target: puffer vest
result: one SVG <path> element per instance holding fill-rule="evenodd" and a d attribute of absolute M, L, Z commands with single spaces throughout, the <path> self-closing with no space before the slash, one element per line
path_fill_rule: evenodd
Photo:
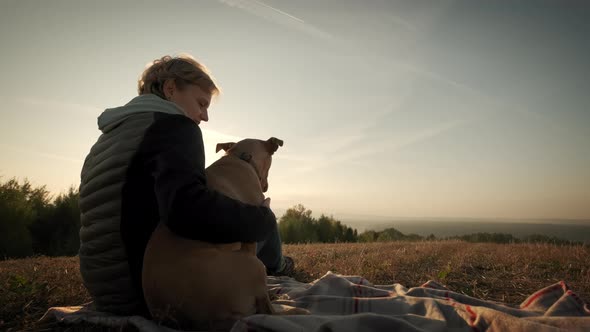
<path fill-rule="evenodd" d="M 141 290 L 135 289 L 132 283 L 130 269 L 120 230 L 121 218 L 122 190 L 125 184 L 126 173 L 131 161 L 139 147 L 147 130 L 154 123 L 154 113 L 147 112 L 132 115 L 115 124 L 113 128 L 101 135 L 85 160 L 81 174 L 80 195 L 81 226 L 80 233 L 81 244 L 79 253 L 80 263 L 80 270 L 84 284 L 92 296 L 97 310 L 124 315 L 140 312 L 142 308 Z"/>

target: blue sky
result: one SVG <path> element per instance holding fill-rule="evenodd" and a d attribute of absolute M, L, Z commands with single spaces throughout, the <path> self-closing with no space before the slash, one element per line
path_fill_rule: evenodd
<path fill-rule="evenodd" d="M 201 125 L 205 138 L 208 165 L 216 159 L 214 144 L 249 137 L 266 139 L 272 135 L 283 139 L 286 145 L 276 153 L 269 181 L 273 209 L 282 210 L 300 202 L 317 213 L 350 216 L 519 218 L 590 218 L 590 55 L 590 6 L 582 1 L 355 1 L 341 0 L 295 1 L 278 0 L 126 1 L 0 1 L 0 70 L 5 76 L 0 82 L 0 176 L 26 178 L 57 193 L 79 183 L 79 172 L 86 153 L 99 134 L 95 120 L 103 109 L 124 104 L 136 95 L 137 79 L 147 63 L 165 54 L 190 53 L 209 67 L 224 92 L 210 110 L 210 121 Z"/>

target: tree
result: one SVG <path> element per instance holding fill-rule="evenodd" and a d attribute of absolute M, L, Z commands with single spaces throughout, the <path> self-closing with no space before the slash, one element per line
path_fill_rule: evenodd
<path fill-rule="evenodd" d="M 59 195 L 52 204 L 49 204 L 44 211 L 29 227 L 33 241 L 33 252 L 52 256 L 75 255 L 79 249 L 79 243 L 80 215 L 78 203 L 79 201 L 79 193 L 72 186 L 67 193 Z"/>
<path fill-rule="evenodd" d="M 378 236 L 379 236 L 378 232 L 377 232 L 373 230 L 369 230 L 360 234 L 358 237 L 359 242 L 373 242 L 377 241 Z"/>
<path fill-rule="evenodd" d="M 280 218 L 279 227 L 280 235 L 284 243 L 294 243 L 317 242 L 319 237 L 313 228 L 314 219 L 311 216 L 312 211 L 305 208 L 301 203 L 292 208 L 288 209 L 284 215 Z"/>
<path fill-rule="evenodd" d="M 403 240 L 405 239 L 405 235 L 396 229 L 394 228 L 387 228 L 379 233 L 378 238 L 377 236 L 377 241 L 396 241 Z"/>
<path fill-rule="evenodd" d="M 367 231 L 360 234 L 358 238 L 360 242 L 375 242 L 404 241 L 420 241 L 424 239 L 423 237 L 417 234 L 410 234 L 406 235 L 394 228 L 388 228 L 384 230 L 379 232 L 371 230 Z"/>
<path fill-rule="evenodd" d="M 344 242 L 356 242 L 356 239 L 353 232 L 352 228 L 348 227 L 346 227 L 344 238 Z"/>
<path fill-rule="evenodd" d="M 325 216 L 323 213 L 317 221 L 318 237 L 319 241 L 324 243 L 329 242 L 334 242 L 334 235 L 332 230 L 333 218 Z"/>
<path fill-rule="evenodd" d="M 0 258 L 12 258 L 25 257 L 34 254 L 57 256 L 78 254 L 79 245 L 80 214 L 78 204 L 78 192 L 72 186 L 67 193 L 59 195 L 53 202 L 45 186 L 33 187 L 26 178 L 21 184 L 15 179 L 0 183 Z"/>
<path fill-rule="evenodd" d="M 31 224 L 42 212 L 49 200 L 49 194 L 44 186 L 35 188 L 30 183 L 26 178 L 21 185 L 15 178 L 6 182 L 0 183 L 0 257 L 6 258 L 11 257 L 24 257 L 32 254 L 32 240 L 28 228 Z"/>
<path fill-rule="evenodd" d="M 307 209 L 303 205 L 299 204 L 292 208 L 288 209 L 284 215 L 280 218 L 279 225 L 279 231 L 283 242 L 288 243 L 338 242 L 357 242 L 357 232 L 351 228 L 344 225 L 333 217 L 329 217 L 322 214 L 317 220 L 311 216 L 312 211 Z"/>

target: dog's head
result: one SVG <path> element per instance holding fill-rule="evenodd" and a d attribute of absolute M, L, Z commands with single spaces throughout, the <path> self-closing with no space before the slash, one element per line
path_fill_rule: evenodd
<path fill-rule="evenodd" d="M 283 146 L 283 141 L 274 137 L 272 137 L 265 141 L 257 139 L 245 139 L 236 143 L 232 142 L 216 144 L 216 153 L 223 149 L 226 153 L 226 154 L 235 156 L 251 164 L 258 175 L 263 192 L 268 191 L 268 175 L 272 162 L 272 156 L 277 150 L 279 146 Z"/>

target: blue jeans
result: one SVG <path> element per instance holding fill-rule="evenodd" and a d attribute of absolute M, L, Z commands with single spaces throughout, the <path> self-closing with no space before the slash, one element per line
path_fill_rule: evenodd
<path fill-rule="evenodd" d="M 263 263 L 270 272 L 275 272 L 283 268 L 284 263 L 284 259 L 282 253 L 282 247 L 280 235 L 278 229 L 278 225 L 275 225 L 274 229 L 266 239 L 257 243 L 256 248 L 256 255 Z"/>

